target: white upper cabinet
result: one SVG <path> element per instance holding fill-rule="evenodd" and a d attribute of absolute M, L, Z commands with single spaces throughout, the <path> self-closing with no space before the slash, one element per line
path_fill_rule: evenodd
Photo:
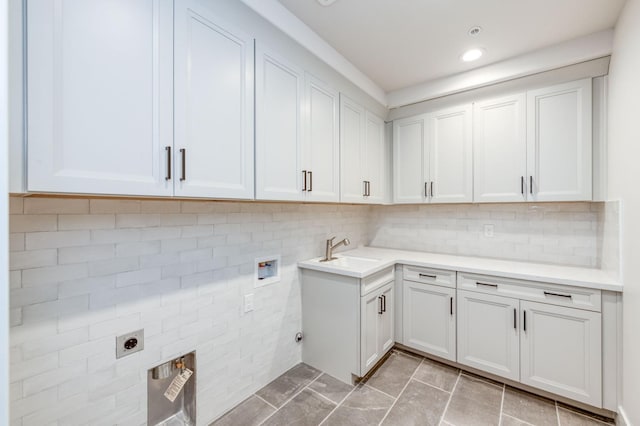
<path fill-rule="evenodd" d="M 526 96 L 523 92 L 510 96 L 474 103 L 474 125 L 473 129 L 474 159 L 474 202 L 516 202 L 526 200 L 526 164 L 527 160 L 526 145 Z"/>
<path fill-rule="evenodd" d="M 304 197 L 308 201 L 338 202 L 340 195 L 340 176 L 339 111 L 339 93 L 324 83 L 306 72 L 305 77 L 305 89 L 303 123 L 303 168 L 302 175 L 305 180 L 303 184 Z"/>
<path fill-rule="evenodd" d="M 165 180 L 169 158 L 166 148 L 173 144 L 173 56 L 173 2 L 169 0 L 117 0 L 98 2 L 51 0 L 30 0 L 27 5 L 27 120 L 28 146 L 27 159 L 29 191 L 140 195 L 172 195 L 174 182 Z"/>
<path fill-rule="evenodd" d="M 254 46 L 253 39 L 237 30 L 219 24 L 209 11 L 205 0 L 175 0 L 175 125 L 174 166 L 175 196 L 251 199 L 254 195 L 253 108 Z"/>
<path fill-rule="evenodd" d="M 385 124 L 383 120 L 369 111 L 366 111 L 365 118 L 365 138 L 362 155 L 363 163 L 363 176 L 366 198 L 368 203 L 384 203 L 386 196 L 386 174 L 387 166 L 385 136 Z"/>
<path fill-rule="evenodd" d="M 531 201 L 572 201 L 592 199 L 592 83 L 591 78 L 527 92 L 527 146 L 528 196 Z"/>
<path fill-rule="evenodd" d="M 430 201 L 436 203 L 471 202 L 473 198 L 472 151 L 472 107 L 470 103 L 459 107 L 442 110 L 429 115 L 430 136 L 428 140 L 429 148 L 429 169 L 430 173 L 429 188 Z"/>
<path fill-rule="evenodd" d="M 385 202 L 386 184 L 385 174 L 386 170 L 384 121 L 353 100 L 344 95 L 340 95 L 340 146 L 341 154 L 340 159 L 341 201 L 352 203 L 381 203 Z"/>
<path fill-rule="evenodd" d="M 304 75 L 302 70 L 275 54 L 268 51 L 258 43 L 256 51 L 256 198 L 264 200 L 302 200 L 305 181 L 305 177 L 302 171 L 302 130 L 301 109 L 303 94 Z"/>
<path fill-rule="evenodd" d="M 444 203 L 471 202 L 473 198 L 472 151 L 472 108 L 470 104 L 460 106 L 401 120 L 394 121 L 394 203 L 421 203 L 425 202 Z"/>
<path fill-rule="evenodd" d="M 427 121 L 427 115 L 418 116 L 394 121 L 393 126 L 393 157 L 394 165 L 393 190 L 394 203 L 421 203 L 426 199 L 428 175 L 429 177 L 428 162 L 424 161 L 424 145 Z"/>

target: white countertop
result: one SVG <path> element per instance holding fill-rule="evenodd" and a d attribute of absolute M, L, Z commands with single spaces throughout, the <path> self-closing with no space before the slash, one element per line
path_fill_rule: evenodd
<path fill-rule="evenodd" d="M 450 270 L 534 281 L 622 292 L 623 288 L 622 284 L 604 271 L 599 269 L 533 263 L 474 257 L 440 254 L 369 247 L 360 247 L 355 249 L 336 253 L 335 256 L 352 257 L 370 259 L 374 261 L 354 261 L 352 265 L 345 266 L 331 262 L 319 262 L 321 257 L 299 262 L 298 267 L 358 278 L 362 278 L 395 264 L 400 264 Z"/>

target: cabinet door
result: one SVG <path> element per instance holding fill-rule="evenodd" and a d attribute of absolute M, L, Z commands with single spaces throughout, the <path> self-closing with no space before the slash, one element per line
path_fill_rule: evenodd
<path fill-rule="evenodd" d="M 382 314 L 378 318 L 380 323 L 378 328 L 379 332 L 379 343 L 380 347 L 379 352 L 381 357 L 394 346 L 394 296 L 393 287 L 390 283 L 381 290 L 380 295 L 382 298 Z"/>
<path fill-rule="evenodd" d="M 361 304 L 361 346 L 360 350 L 361 354 L 360 375 L 363 376 L 370 370 L 381 357 L 380 330 L 381 322 L 379 317 L 383 315 L 383 302 L 380 291 L 375 291 L 362 297 Z"/>
<path fill-rule="evenodd" d="M 528 130 L 527 143 L 528 196 L 530 201 L 568 201 L 592 199 L 592 93 L 591 78 L 569 83 L 527 92 L 527 126 Z"/>
<path fill-rule="evenodd" d="M 304 143 L 303 148 L 304 168 L 307 172 L 306 193 L 305 191 L 306 200 L 313 201 L 338 202 L 340 197 L 339 190 L 340 181 L 339 164 L 339 96 L 337 92 L 324 83 L 307 73 L 305 77 L 305 92 Z"/>
<path fill-rule="evenodd" d="M 455 289 L 433 285 L 418 283 L 410 281 L 403 281 L 403 341 L 406 346 L 450 360 L 456 361 L 456 322 L 454 310 Z"/>
<path fill-rule="evenodd" d="M 362 153 L 365 136 L 365 109 L 356 102 L 341 94 L 340 115 L 340 135 L 341 156 L 340 160 L 341 166 L 341 201 L 345 202 L 362 203 L 366 203 L 362 164 Z"/>
<path fill-rule="evenodd" d="M 252 199 L 254 194 L 253 139 L 253 66 L 254 47 L 252 38 L 217 22 L 204 0 L 176 0 L 175 47 L 175 168 L 175 194 L 180 196 Z"/>
<path fill-rule="evenodd" d="M 458 290 L 458 326 L 457 345 L 458 353 L 457 358 L 459 363 L 483 370 L 513 380 L 519 380 L 519 330 L 517 326 L 517 320 L 519 301 L 515 299 L 466 291 Z"/>
<path fill-rule="evenodd" d="M 428 152 L 424 151 L 425 136 L 427 121 L 426 115 L 419 116 L 393 121 L 393 146 L 394 156 L 393 181 L 394 189 L 393 193 L 394 203 L 423 203 L 426 199 L 427 185 L 426 181 L 429 175 L 428 170 L 428 162 L 424 162 L 425 154 L 428 158 Z"/>
<path fill-rule="evenodd" d="M 385 192 L 386 185 L 385 134 L 384 121 L 369 111 L 366 111 L 365 130 L 365 141 L 363 145 L 362 160 L 363 158 L 363 179 L 366 183 L 366 198 L 369 203 L 383 203 L 385 199 Z"/>
<path fill-rule="evenodd" d="M 138 195 L 173 195 L 173 181 L 165 181 L 168 159 L 166 148 L 173 145 L 173 4 L 171 0 L 116 0 L 105 2 L 50 0 L 30 0 L 27 5 L 27 123 L 28 142 L 27 155 L 29 191 Z"/>
<path fill-rule="evenodd" d="M 472 109 L 471 104 L 439 111 L 429 115 L 429 134 L 428 143 L 430 154 L 428 159 L 429 163 L 429 197 L 431 202 L 440 203 L 471 202 L 473 198 L 472 149 Z"/>
<path fill-rule="evenodd" d="M 301 70 L 273 53 L 265 50 L 258 44 L 256 55 L 256 198 L 266 200 L 303 200 L 302 148 L 301 109 L 303 82 L 303 74 Z"/>
<path fill-rule="evenodd" d="M 517 202 L 526 200 L 526 97 L 524 93 L 485 101 L 474 104 L 473 150 L 474 154 L 474 202 Z"/>
<path fill-rule="evenodd" d="M 526 384 L 595 406 L 601 407 L 601 382 L 602 374 L 601 351 L 601 314 L 595 312 L 525 301 L 520 301 L 523 319 L 523 331 L 521 335 L 521 382 Z"/>

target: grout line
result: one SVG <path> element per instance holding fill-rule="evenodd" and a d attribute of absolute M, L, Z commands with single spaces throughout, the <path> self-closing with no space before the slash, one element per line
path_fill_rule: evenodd
<path fill-rule="evenodd" d="M 366 387 L 380 393 L 394 400 L 394 402 L 397 398 L 387 393 L 372 386 L 367 383 L 365 383 L 361 386 Z"/>
<path fill-rule="evenodd" d="M 326 400 L 335 405 L 339 404 L 338 403 L 329 398 L 312 388 L 308 387 L 306 389 L 316 394 Z"/>
<path fill-rule="evenodd" d="M 501 402 L 499 417 L 499 426 L 502 426 L 503 412 L 504 402 L 506 390 L 506 386 L 507 385 L 503 384 L 503 388 Z"/>
<path fill-rule="evenodd" d="M 345 401 L 358 387 L 357 385 L 353 386 L 352 390 L 335 406 L 319 424 L 318 426 L 322 425 L 338 408 L 342 405 Z"/>
<path fill-rule="evenodd" d="M 421 380 L 414 377 L 412 380 L 431 387 L 436 389 L 447 393 L 451 393 L 451 391 L 448 391 L 444 389 L 429 383 Z"/>
<path fill-rule="evenodd" d="M 416 367 L 410 378 L 407 381 L 407 382 L 392 404 L 387 411 L 384 416 L 379 423 L 380 426 L 388 416 L 391 411 L 408 386 L 411 381 L 419 369 L 419 368 L 422 364 L 424 360 L 424 358 L 422 358 L 420 362 Z"/>
<path fill-rule="evenodd" d="M 558 426 L 562 425 L 561 424 L 560 421 L 559 409 L 557 399 L 555 402 L 554 400 L 556 411 L 557 422 Z"/>
<path fill-rule="evenodd" d="M 264 424 L 267 420 L 273 416 L 292 400 L 304 391 L 310 385 L 315 382 L 318 378 L 322 376 L 322 372 L 320 372 L 317 376 L 298 391 L 294 394 L 281 405 L 277 410 L 272 413 L 261 422 L 260 422 L 258 426 Z"/>
<path fill-rule="evenodd" d="M 519 422 L 528 426 L 535 426 L 534 424 L 530 423 L 516 417 L 508 415 L 509 414 L 504 414 L 505 417 L 508 417 L 517 420 Z"/>
<path fill-rule="evenodd" d="M 270 406 L 276 410 L 278 410 L 278 408 L 274 405 L 272 404 L 268 401 L 263 398 L 256 393 L 254 393 L 255 396 Z"/>
<path fill-rule="evenodd" d="M 458 377 L 450 394 L 450 396 L 444 409 L 442 415 L 441 415 L 439 424 L 441 424 L 444 422 L 444 418 L 447 411 L 449 407 L 451 400 L 461 376 L 462 376 L 462 370 L 459 371 Z"/>

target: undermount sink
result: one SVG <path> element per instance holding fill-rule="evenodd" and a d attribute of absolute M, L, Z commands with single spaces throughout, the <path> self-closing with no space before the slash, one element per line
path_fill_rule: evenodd
<path fill-rule="evenodd" d="M 338 266 L 348 268 L 357 268 L 371 266 L 376 263 L 381 261 L 379 259 L 367 258 L 351 256 L 335 256 L 337 258 L 323 262 L 321 262 L 327 265 Z"/>

